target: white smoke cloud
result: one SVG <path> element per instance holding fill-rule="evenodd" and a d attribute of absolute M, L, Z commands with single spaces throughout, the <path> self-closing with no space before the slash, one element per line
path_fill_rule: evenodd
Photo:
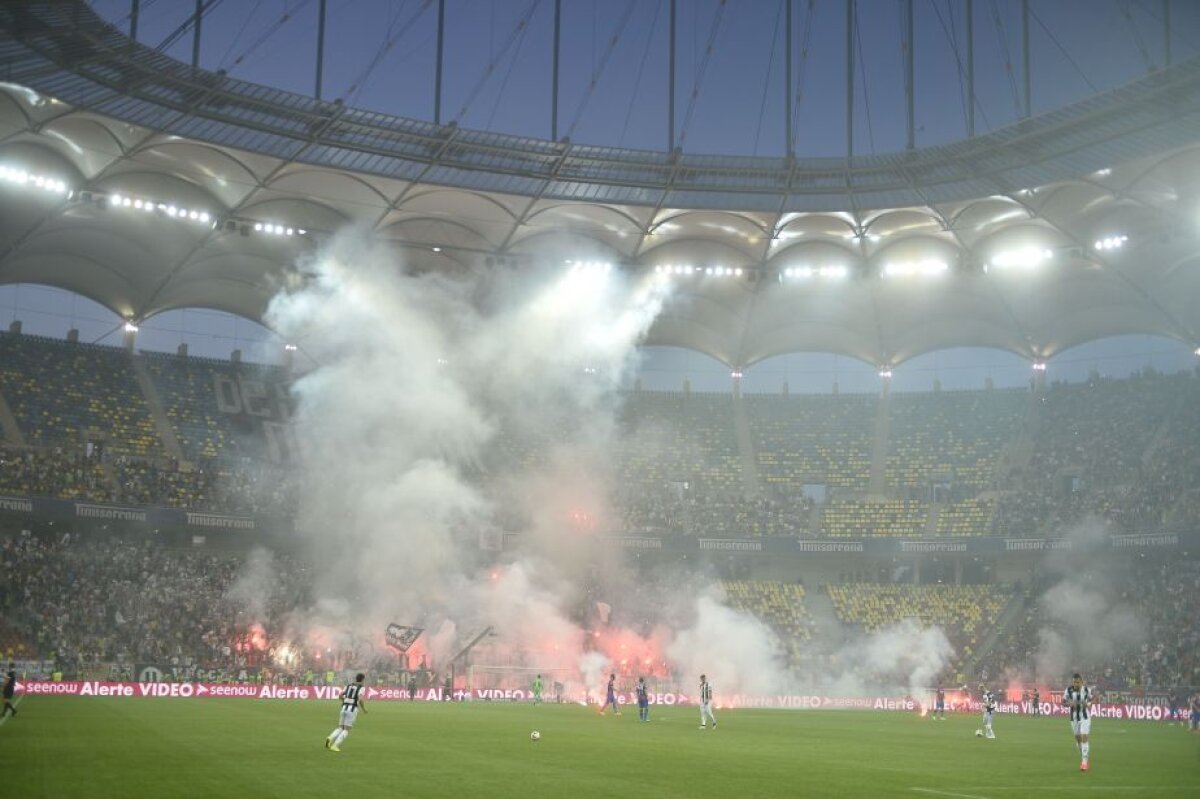
<path fill-rule="evenodd" d="M 509 645 L 509 659 L 544 657 L 551 640 L 574 669 L 584 633 L 570 615 L 579 602 L 579 575 L 597 560 L 587 541 L 574 539 L 564 523 L 574 508 L 600 524 L 608 520 L 616 398 L 614 388 L 636 361 L 636 346 L 667 300 L 667 283 L 633 281 L 622 275 L 539 267 L 452 275 L 409 270 L 392 248 L 357 229 L 336 236 L 302 267 L 308 279 L 273 298 L 266 319 L 286 340 L 301 341 L 318 366 L 294 384 L 301 487 L 297 526 L 320 568 L 316 594 L 322 601 L 294 617 L 331 629 L 351 628 L 378 637 L 391 620 L 432 626 L 426 645 L 441 662 L 488 625 Z M 519 525 L 524 550 L 518 562 L 492 581 L 481 572 L 480 532 Z"/>
<path fill-rule="evenodd" d="M 255 547 L 242 562 L 236 576 L 226 591 L 225 598 L 235 611 L 245 614 L 245 623 L 262 623 L 268 619 L 272 603 L 278 596 L 281 587 L 277 574 L 277 565 L 271 552 L 261 547 Z"/>
<path fill-rule="evenodd" d="M 693 625 L 679 631 L 666 649 L 667 654 L 688 678 L 698 682 L 699 674 L 705 674 L 717 692 L 737 692 L 766 694 L 784 689 L 787 679 L 777 636 L 758 617 L 730 608 L 711 596 L 704 595 L 695 600 Z"/>
<path fill-rule="evenodd" d="M 1055 582 L 1037 601 L 1045 623 L 1038 631 L 1038 647 L 1034 657 L 1035 676 L 1044 680 L 1065 681 L 1074 670 L 1084 671 L 1133 650 L 1145 640 L 1145 625 L 1133 608 L 1123 602 L 1114 589 L 1120 581 L 1116 570 L 1122 566 L 1113 559 L 1109 550 L 1109 528 L 1098 520 L 1089 520 L 1066 531 L 1065 537 L 1072 543 L 1069 549 L 1053 553 L 1046 561 L 1046 569 Z"/>
<path fill-rule="evenodd" d="M 936 626 L 923 628 L 913 619 L 907 619 L 876 632 L 854 648 L 852 656 L 862 673 L 871 675 L 885 684 L 903 686 L 911 695 L 932 686 L 954 654 L 953 648 L 943 630 Z"/>

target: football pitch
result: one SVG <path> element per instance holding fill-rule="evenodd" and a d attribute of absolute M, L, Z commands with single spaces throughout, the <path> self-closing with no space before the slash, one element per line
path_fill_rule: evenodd
<path fill-rule="evenodd" d="M 1200 737 L 1162 723 L 1097 720 L 1093 729 L 1092 771 L 1081 774 L 1068 723 L 1062 719 L 997 716 L 995 741 L 975 738 L 976 717 L 960 715 L 942 722 L 899 713 L 754 710 L 718 711 L 719 729 L 700 732 L 697 712 L 690 708 L 654 708 L 651 723 L 639 723 L 632 707 L 619 717 L 603 717 L 579 705 L 373 703 L 338 753 L 326 751 L 322 742 L 336 724 L 337 703 L 237 700 L 141 700 L 31 696 L 19 704 L 19 715 L 0 726 L 0 797 L 159 797 L 347 797 L 486 797 L 493 799 L 540 797 L 721 797 L 906 797 L 910 799 L 1017 799 L 1021 797 L 1194 797 L 1200 794 Z M 534 743 L 528 734 L 536 728 L 543 737 Z"/>

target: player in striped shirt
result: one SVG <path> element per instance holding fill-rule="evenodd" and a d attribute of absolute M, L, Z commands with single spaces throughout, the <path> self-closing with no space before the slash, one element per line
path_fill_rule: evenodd
<path fill-rule="evenodd" d="M 345 740 L 354 724 L 359 710 L 366 714 L 365 702 L 361 695 L 364 688 L 365 674 L 357 673 L 354 683 L 347 684 L 340 696 L 342 703 L 339 718 L 339 724 L 327 738 L 325 742 L 326 748 L 334 752 L 340 752 L 340 744 Z"/>
<path fill-rule="evenodd" d="M 1081 756 L 1080 771 L 1089 771 L 1090 704 L 1093 700 L 1093 691 L 1091 687 L 1084 685 L 1082 678 L 1079 673 L 1074 673 L 1071 685 L 1066 688 L 1063 693 L 1062 703 L 1068 707 L 1070 715 L 1073 733 Z"/>
<path fill-rule="evenodd" d="M 700 729 L 705 731 L 707 722 L 711 722 L 712 729 L 716 729 L 717 723 L 713 714 L 712 705 L 712 686 L 707 680 L 706 675 L 702 674 L 700 678 L 700 718 L 701 720 Z"/>
<path fill-rule="evenodd" d="M 644 722 L 649 722 L 648 690 L 644 677 L 640 677 L 635 689 L 639 713 L 639 721 Z"/>
<path fill-rule="evenodd" d="M 981 686 L 982 694 L 983 716 L 983 728 L 986 738 L 993 739 L 996 737 L 993 729 L 993 717 L 997 705 L 994 693 Z"/>

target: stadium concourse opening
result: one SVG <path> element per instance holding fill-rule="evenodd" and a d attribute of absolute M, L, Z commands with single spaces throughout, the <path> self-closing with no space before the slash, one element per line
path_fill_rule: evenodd
<path fill-rule="evenodd" d="M 0 4 L 0 502 L 0 652 L 5 796 L 578 796 L 952 796 L 985 799 L 1082 790 L 1129 797 L 1195 795 L 1200 693 L 1200 61 L 1200 6 L 1190 3 L 919 2 L 662 0 L 617 3 L 491 2 L 226 4 L 75 0 Z"/>

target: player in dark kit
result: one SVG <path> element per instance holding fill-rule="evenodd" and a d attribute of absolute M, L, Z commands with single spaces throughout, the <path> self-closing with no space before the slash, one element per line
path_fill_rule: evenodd
<path fill-rule="evenodd" d="M 606 689 L 606 697 L 605 702 L 599 714 L 604 715 L 610 705 L 613 709 L 615 715 L 621 715 L 616 697 L 615 678 L 615 674 L 610 674 Z"/>
<path fill-rule="evenodd" d="M 1032 692 L 1031 698 L 1033 715 L 1041 715 L 1040 698 L 1040 688 L 1035 687 Z"/>
<path fill-rule="evenodd" d="M 3 688 L 3 710 L 0 714 L 0 717 L 6 716 L 10 711 L 14 717 L 18 711 L 12 701 L 14 696 L 16 679 L 15 671 L 9 670 Z"/>
<path fill-rule="evenodd" d="M 648 692 L 644 677 L 639 677 L 636 689 L 636 694 L 639 712 L 639 721 L 644 722 L 648 722 Z"/>
<path fill-rule="evenodd" d="M 935 706 L 932 718 L 936 719 L 945 720 L 945 691 L 943 687 L 939 685 L 936 692 Z"/>

